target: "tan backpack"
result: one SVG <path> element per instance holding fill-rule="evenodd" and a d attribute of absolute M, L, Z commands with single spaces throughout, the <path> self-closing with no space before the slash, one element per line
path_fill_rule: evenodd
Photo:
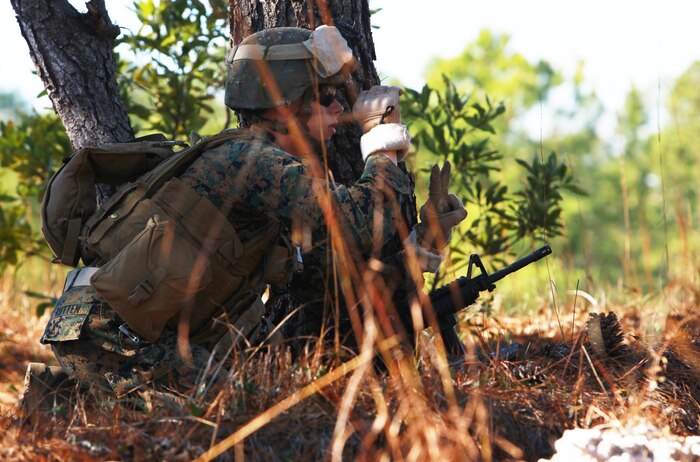
<path fill-rule="evenodd" d="M 164 159 L 172 155 L 174 143 L 169 141 L 161 134 L 155 134 L 122 143 L 113 143 L 86 147 L 77 151 L 69 158 L 64 160 L 64 164 L 50 179 L 41 207 L 42 231 L 47 242 L 55 256 L 54 261 L 70 266 L 77 266 L 80 256 L 78 239 L 83 225 L 95 213 L 97 204 L 95 184 L 119 185 L 131 182 L 141 175 L 151 170 Z"/>
<path fill-rule="evenodd" d="M 77 152 L 51 180 L 42 208 L 44 234 L 61 262 L 75 266 L 80 259 L 101 268 L 91 277 L 91 284 L 95 289 L 138 335 L 153 342 L 168 322 L 177 314 L 186 315 L 191 330 L 195 332 L 218 314 L 224 314 L 228 322 L 240 321 L 237 327 L 246 336 L 258 322 L 264 308 L 255 290 L 256 281 L 250 281 L 251 273 L 264 264 L 267 254 L 279 238 L 279 224 L 271 223 L 265 230 L 246 242 L 241 241 L 229 219 L 208 200 L 195 192 L 177 177 L 204 151 L 233 139 L 246 139 L 251 135 L 239 130 L 226 130 L 173 154 L 172 145 L 164 141 L 144 140 L 83 149 Z M 147 171 L 122 187 L 96 211 L 94 183 L 98 181 L 123 179 L 143 169 Z M 102 168 L 111 169 L 122 162 L 122 154 L 134 165 L 106 175 Z M 164 159 L 151 168 L 149 159 Z"/>

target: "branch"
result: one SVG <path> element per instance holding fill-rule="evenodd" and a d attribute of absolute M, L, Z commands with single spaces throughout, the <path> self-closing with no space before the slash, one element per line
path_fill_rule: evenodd
<path fill-rule="evenodd" d="M 120 29 L 110 21 L 103 0 L 93 0 L 87 3 L 88 13 L 81 14 L 65 0 L 11 0 L 23 36 L 28 44 L 31 57 L 56 112 L 62 121 L 74 148 L 92 144 L 129 140 L 134 136 L 124 105 L 121 99 L 116 78 L 116 62 L 112 50 Z"/>

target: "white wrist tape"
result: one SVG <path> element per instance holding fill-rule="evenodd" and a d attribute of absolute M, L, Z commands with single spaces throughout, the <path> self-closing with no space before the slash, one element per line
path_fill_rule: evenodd
<path fill-rule="evenodd" d="M 397 151 L 397 158 L 399 162 L 404 159 L 409 150 L 411 137 L 405 125 L 395 123 L 377 125 L 361 137 L 361 149 L 363 160 L 365 160 L 374 153 L 380 151 Z"/>

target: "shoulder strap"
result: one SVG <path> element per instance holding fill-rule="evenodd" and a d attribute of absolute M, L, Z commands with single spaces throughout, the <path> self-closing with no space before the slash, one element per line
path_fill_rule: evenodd
<path fill-rule="evenodd" d="M 183 173 L 205 150 L 213 148 L 227 141 L 234 139 L 243 139 L 251 136 L 246 130 L 238 129 L 228 129 L 216 134 L 202 139 L 194 145 L 180 151 L 167 159 L 155 168 L 141 177 L 139 180 L 147 185 L 147 195 L 150 196 L 162 186 L 170 179 Z"/>

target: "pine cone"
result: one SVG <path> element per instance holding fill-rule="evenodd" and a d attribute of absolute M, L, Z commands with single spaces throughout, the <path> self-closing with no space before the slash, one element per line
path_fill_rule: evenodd
<path fill-rule="evenodd" d="M 533 361 L 528 361 L 527 363 L 514 366 L 511 370 L 513 377 L 520 383 L 526 386 L 534 386 L 543 384 L 547 378 L 541 371 L 539 367 Z"/>
<path fill-rule="evenodd" d="M 591 313 L 589 319 L 586 324 L 586 328 L 588 335 L 589 344 L 594 354 L 599 357 L 620 357 L 628 354 L 628 348 L 624 343 L 624 334 L 619 323 L 617 316 L 613 311 L 607 314 Z"/>
<path fill-rule="evenodd" d="M 542 351 L 545 356 L 552 358 L 556 360 L 561 360 L 567 358 L 571 353 L 571 347 L 565 344 L 561 343 L 549 343 L 544 346 Z"/>

